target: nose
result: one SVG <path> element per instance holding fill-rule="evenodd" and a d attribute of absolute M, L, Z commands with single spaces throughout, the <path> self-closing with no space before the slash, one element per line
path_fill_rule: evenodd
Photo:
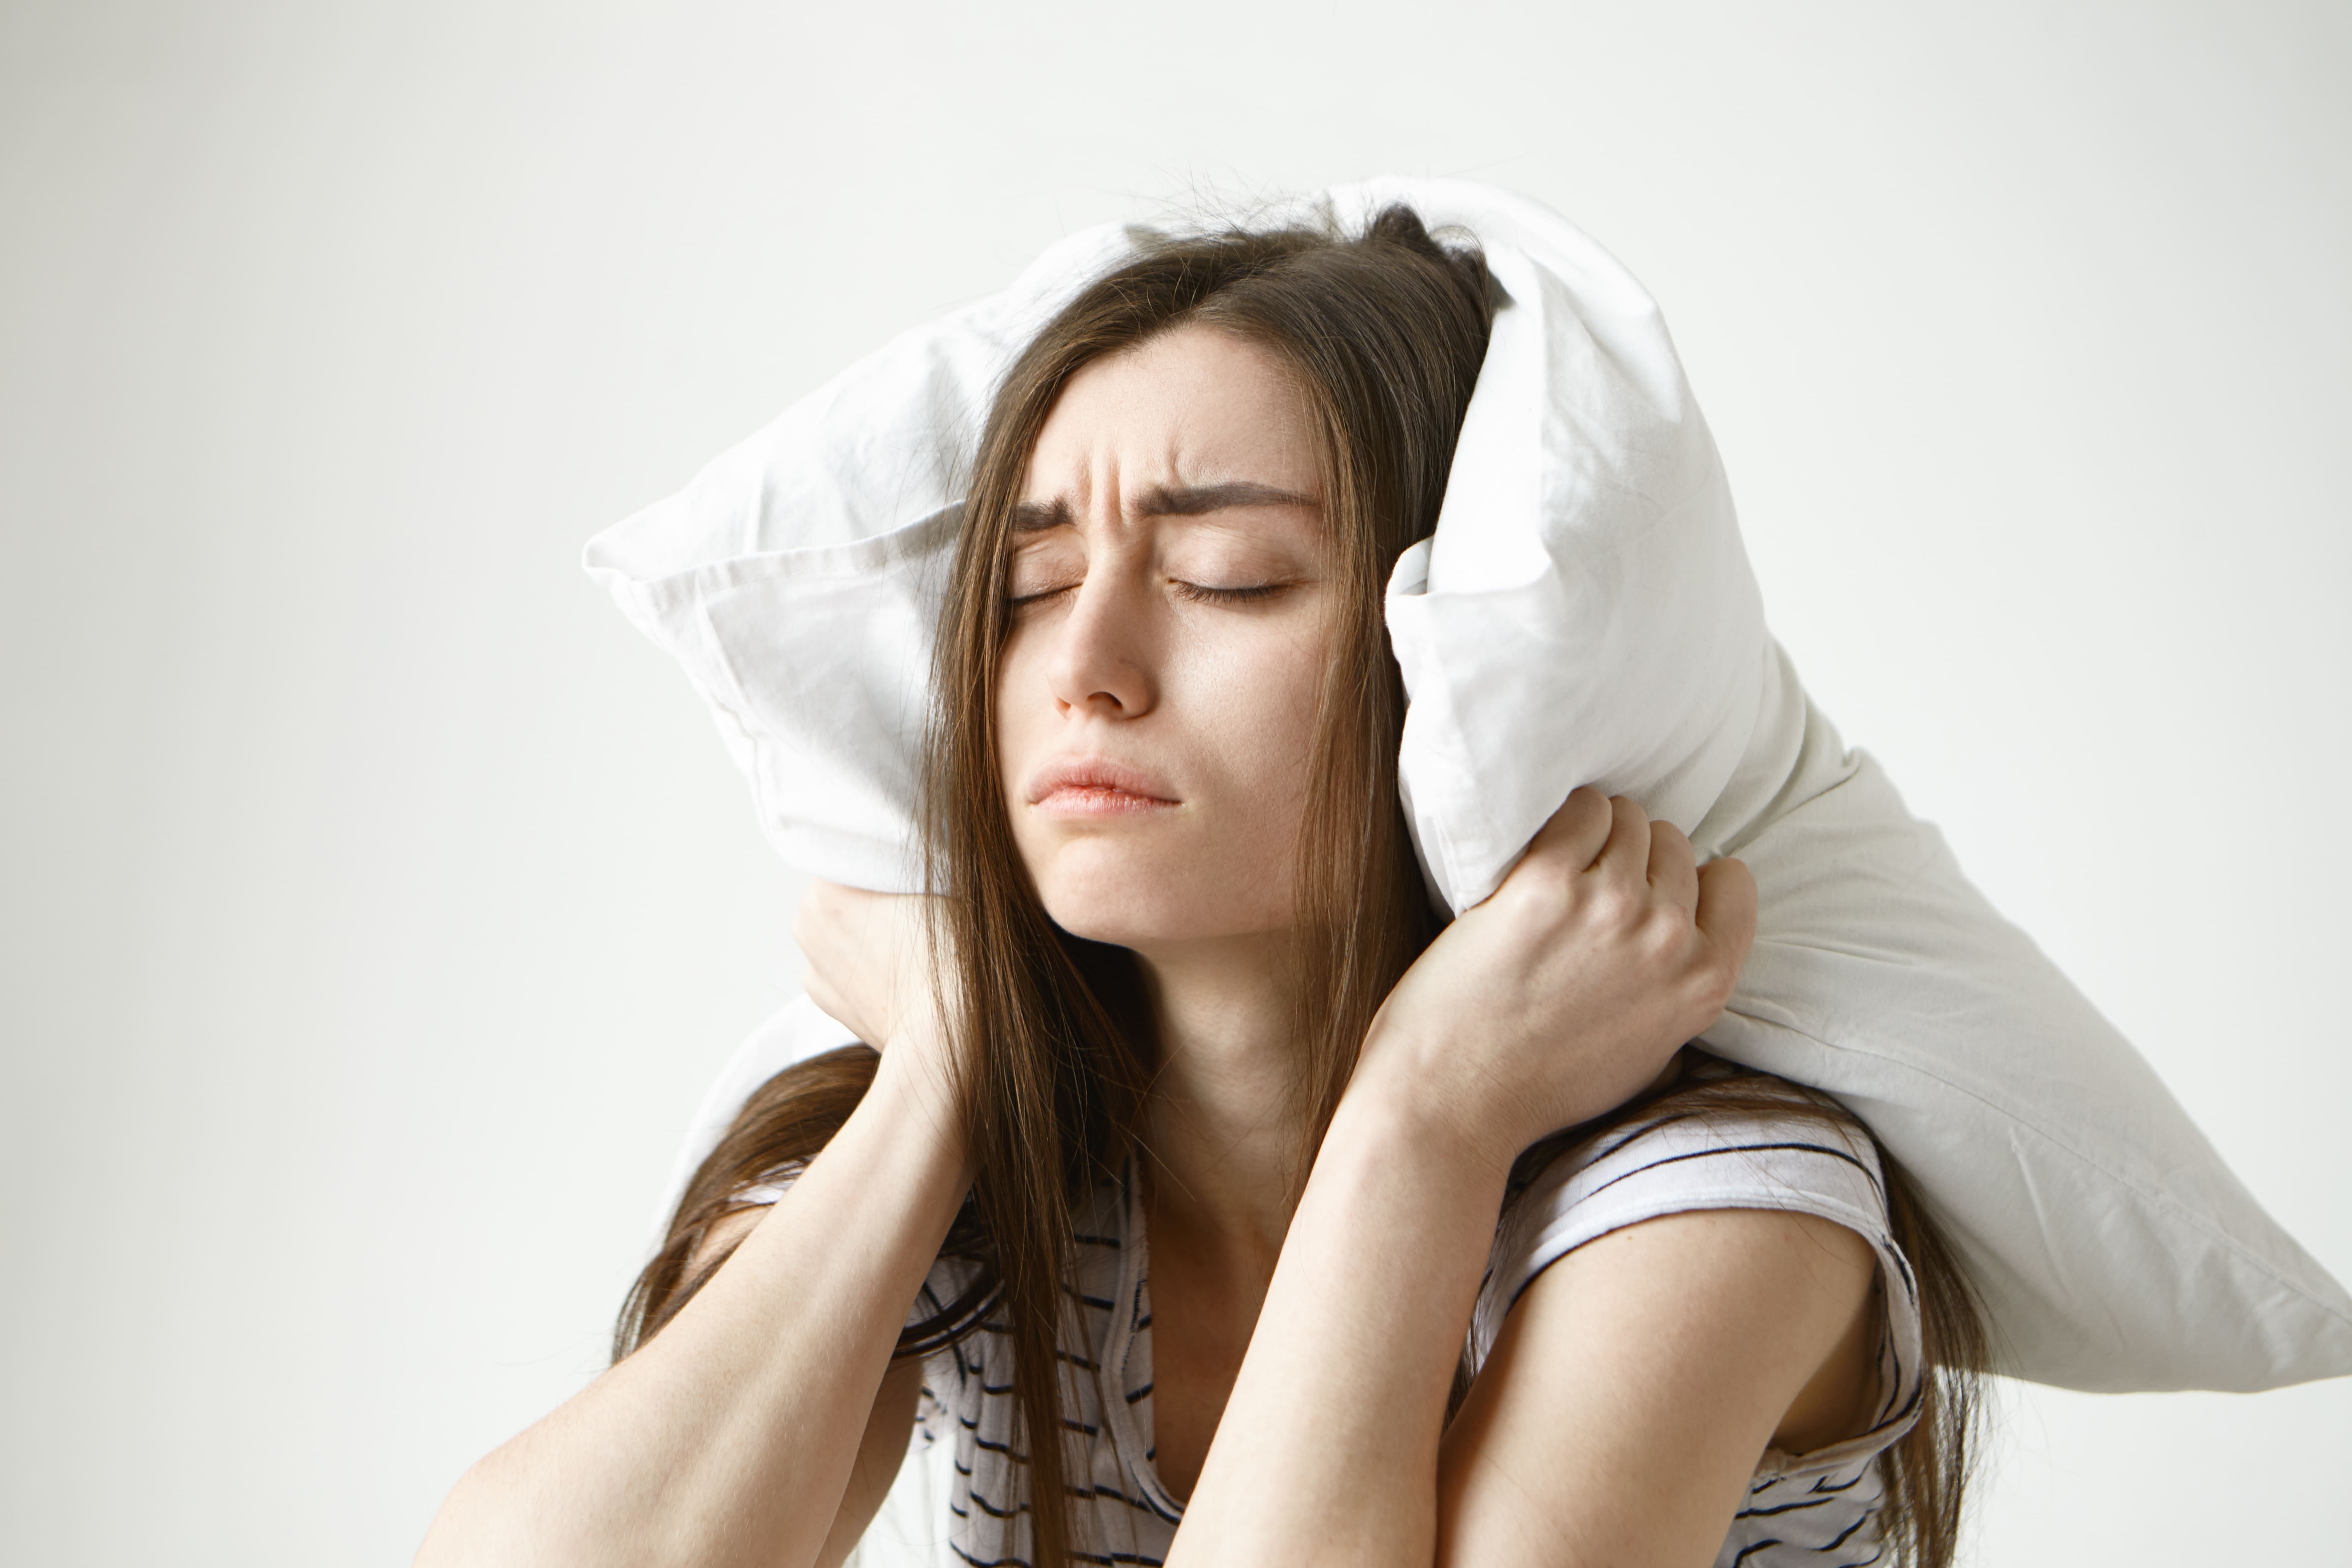
<path fill-rule="evenodd" d="M 1149 608 L 1138 585 L 1126 580 L 1134 574 L 1108 562 L 1097 562 L 1079 585 L 1069 612 L 1059 626 L 1047 677 L 1059 707 L 1114 719 L 1137 719 L 1156 706 L 1158 693 L 1150 641 Z"/>

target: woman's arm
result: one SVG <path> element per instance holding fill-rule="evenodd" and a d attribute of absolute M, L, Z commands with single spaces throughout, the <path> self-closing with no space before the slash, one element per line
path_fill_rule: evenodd
<path fill-rule="evenodd" d="M 1241 1568 L 1256 1564 L 1429 1567 L 1436 1541 L 1436 1469 L 1447 1398 L 1492 1237 L 1507 1173 L 1475 1152 L 1453 1154 L 1450 1131 L 1395 1102 L 1349 1090 L 1323 1142 L 1286 1238 L 1242 1365 L 1167 1560 L 1171 1568 Z"/>
<path fill-rule="evenodd" d="M 1236 1383 L 1177 1537 L 1171 1563 L 1431 1563 L 1437 1547 L 1437 1462 L 1446 1401 L 1513 1158 L 1537 1137 L 1620 1104 L 1721 1011 L 1753 931 L 1753 887 L 1735 862 L 1696 870 L 1686 839 L 1627 803 L 1577 791 L 1493 898 L 1458 919 L 1412 969 L 1384 1006 L 1311 1172 Z"/>
<path fill-rule="evenodd" d="M 1856 1435 L 1867 1399 L 1872 1252 L 1851 1230 L 1811 1215 L 1737 1209 L 1674 1215 L 1615 1231 L 1554 1263 L 1522 1294 L 1456 1421 L 1444 1426 L 1445 1402 L 1492 1238 L 1500 1185 L 1475 1158 L 1446 1158 L 1444 1133 L 1389 1109 L 1343 1104 L 1300 1210 L 1170 1563 L 1475 1564 L 1481 1568 L 1696 1568 L 1712 1562 L 1768 1442 L 1804 1450 Z"/>
<path fill-rule="evenodd" d="M 1803 1453 L 1860 1434 L 1871 1410 L 1873 1253 L 1856 1233 L 1818 1216 L 1751 1209 L 1675 1213 L 1608 1234 L 1556 1261 L 1523 1292 L 1444 1443 L 1438 1478 L 1438 1562 L 1488 1568 L 1702 1568 L 1715 1560 L 1768 1443 Z"/>
<path fill-rule="evenodd" d="M 911 1367 L 885 1381 L 900 1328 L 970 1184 L 962 1137 L 929 1041 L 893 1040 L 856 1111 L 702 1289 L 656 1336 L 562 1406 L 476 1465 L 451 1492 L 417 1557 L 423 1568 L 468 1564 L 526 1565 L 806 1565 L 844 1556 L 879 1496 L 867 1483 L 843 1508 L 856 1469 L 870 1482 L 887 1447 L 893 1470 L 912 1423 Z"/>
<path fill-rule="evenodd" d="M 880 1510 L 905 1461 L 923 1384 L 924 1363 L 917 1359 L 893 1361 L 880 1385 L 854 1460 L 848 1484 L 814 1568 L 841 1568 Z M 768 1205 L 738 1211 L 712 1225 L 687 1268 L 687 1278 L 693 1278 L 716 1259 L 723 1261 L 769 1212 Z"/>

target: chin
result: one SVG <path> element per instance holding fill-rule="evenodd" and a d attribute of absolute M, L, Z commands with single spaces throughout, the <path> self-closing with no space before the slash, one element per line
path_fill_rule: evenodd
<path fill-rule="evenodd" d="M 1133 948 L 1193 940 L 1207 934 L 1199 910 L 1185 907 L 1191 900 L 1163 897 L 1165 889 L 1113 889 L 1081 886 L 1042 889 L 1045 910 L 1061 929 L 1085 940 Z"/>
<path fill-rule="evenodd" d="M 1262 933 L 1285 924 L 1269 897 L 1251 898 L 1238 878 L 1220 875 L 1221 868 L 1194 862 L 1176 867 L 1136 863 L 1136 857 L 1087 853 L 1072 845 L 1034 878 L 1042 904 L 1058 927 L 1085 940 L 1139 949 Z"/>

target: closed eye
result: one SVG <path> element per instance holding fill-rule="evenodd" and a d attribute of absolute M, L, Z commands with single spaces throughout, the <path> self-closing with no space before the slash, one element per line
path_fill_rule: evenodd
<path fill-rule="evenodd" d="M 1236 587 L 1217 587 L 1171 578 L 1171 584 L 1179 597 L 1198 603 L 1236 605 L 1269 598 L 1294 585 L 1287 582 L 1276 582 Z"/>

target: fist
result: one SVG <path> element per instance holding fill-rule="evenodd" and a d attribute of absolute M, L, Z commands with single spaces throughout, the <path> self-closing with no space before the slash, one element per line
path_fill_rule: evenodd
<path fill-rule="evenodd" d="M 1537 1137 L 1612 1110 L 1655 1079 L 1676 1049 L 1714 1023 L 1729 998 L 1756 930 L 1756 888 L 1745 866 L 1726 858 L 1697 867 L 1687 837 L 1669 823 L 1652 823 L 1633 802 L 1585 788 L 1571 794 L 1495 893 L 1451 924 L 1397 984 L 1376 1019 L 1357 1072 L 1386 1091 L 1402 1092 L 1474 1141 L 1481 1153 L 1507 1163 Z"/>

